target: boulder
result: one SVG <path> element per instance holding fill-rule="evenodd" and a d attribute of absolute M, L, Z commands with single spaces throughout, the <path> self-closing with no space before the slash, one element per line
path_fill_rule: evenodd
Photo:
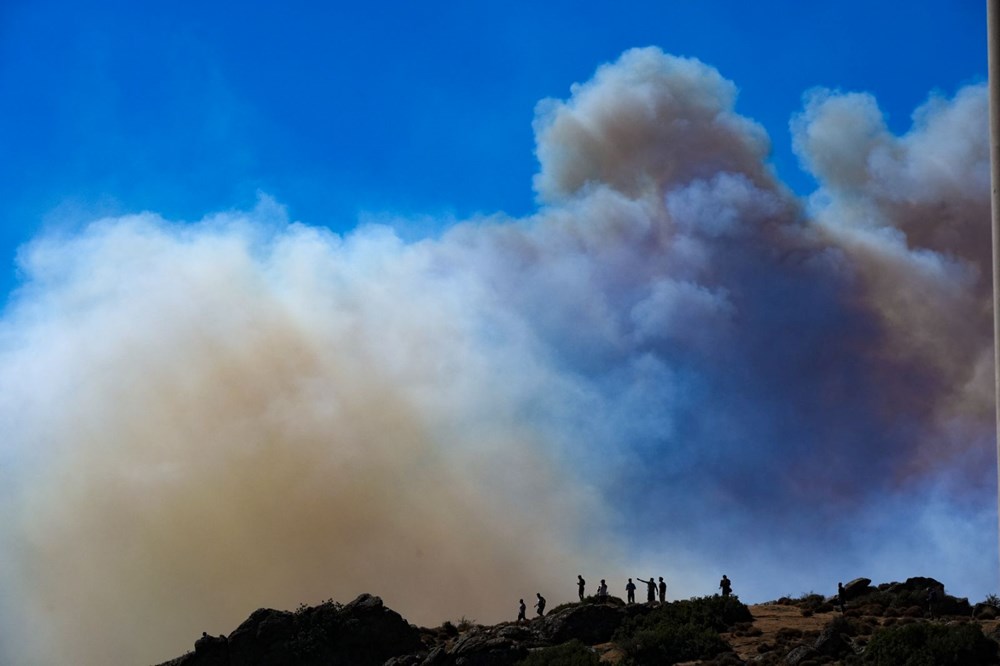
<path fill-rule="evenodd" d="M 433 649 L 424 659 L 421 663 L 421 666 L 441 666 L 448 663 L 448 657 L 445 648 L 442 646 L 438 646 Z"/>
<path fill-rule="evenodd" d="M 839 658 L 854 653 L 850 638 L 851 628 L 848 622 L 843 618 L 838 617 L 826 625 L 812 647 L 819 653 L 832 658 Z"/>
<path fill-rule="evenodd" d="M 627 616 L 624 607 L 610 604 L 579 604 L 562 609 L 544 618 L 541 632 L 544 638 L 553 644 L 560 644 L 575 639 L 587 645 L 591 645 L 608 642 Z"/>
<path fill-rule="evenodd" d="M 788 653 L 785 658 L 784 663 L 792 666 L 796 666 L 808 660 L 817 658 L 821 655 L 813 648 L 807 645 L 803 645 L 795 648 Z"/>
<path fill-rule="evenodd" d="M 958 598 L 946 594 L 944 584 L 937 580 L 929 577 L 912 577 L 903 582 L 895 582 L 881 586 L 879 588 L 897 598 L 892 604 L 905 606 L 899 613 L 905 617 L 920 617 L 930 611 L 934 616 L 949 615 L 967 616 L 972 614 L 973 608 L 966 598 Z M 935 598 L 931 604 L 928 596 L 933 590 Z M 920 612 L 915 612 L 918 607 Z"/>
<path fill-rule="evenodd" d="M 997 619 L 998 615 L 997 608 L 990 604 L 980 602 L 976 604 L 973 610 L 973 617 L 980 620 L 992 620 Z"/>
<path fill-rule="evenodd" d="M 422 654 L 410 654 L 391 658 L 385 662 L 384 666 L 421 666 L 424 662 L 426 655 Z"/>
<path fill-rule="evenodd" d="M 509 633 L 503 636 L 500 632 L 487 629 L 471 630 L 458 639 L 448 652 L 450 659 L 443 663 L 452 663 L 458 666 L 506 666 L 513 664 L 527 656 L 529 643 L 534 644 L 534 640 L 521 641 L 511 637 Z"/>
<path fill-rule="evenodd" d="M 948 595 L 943 595 L 936 600 L 933 605 L 933 614 L 936 616 L 944 615 L 961 616 L 971 616 L 973 608 L 967 598 L 959 598 Z"/>
<path fill-rule="evenodd" d="M 292 642 L 295 635 L 294 620 L 294 613 L 270 609 L 257 609 L 230 635 L 230 647 L 231 661 L 235 664 L 276 664 L 281 662 L 281 653 L 285 646 Z"/>
<path fill-rule="evenodd" d="M 339 615 L 339 624 L 334 625 L 336 630 L 331 633 L 331 655 L 345 659 L 344 663 L 360 664 L 365 663 L 381 664 L 391 657 L 419 651 L 423 648 L 418 630 L 407 623 L 397 612 L 385 607 L 379 597 L 366 594 L 362 594 L 343 608 Z M 322 621 L 322 613 L 315 613 L 317 620 Z"/>
<path fill-rule="evenodd" d="M 944 594 L 944 584 L 932 578 L 926 577 L 912 577 L 901 583 L 896 582 L 891 583 L 887 591 L 892 592 L 900 592 L 904 591 L 917 592 L 923 592 L 932 589 L 936 589 L 940 596 Z"/>
<path fill-rule="evenodd" d="M 845 602 L 862 596 L 876 590 L 871 585 L 871 579 L 865 578 L 857 578 L 845 584 L 843 594 Z"/>

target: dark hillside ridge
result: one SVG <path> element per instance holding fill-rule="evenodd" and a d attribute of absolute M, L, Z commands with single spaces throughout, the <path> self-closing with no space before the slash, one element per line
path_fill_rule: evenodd
<path fill-rule="evenodd" d="M 749 609 L 736 598 L 717 596 L 658 604 L 626 604 L 615 596 L 556 606 L 548 615 L 521 623 L 507 622 L 492 626 L 447 622 L 434 629 L 412 626 L 375 596 L 366 593 L 345 605 L 330 601 L 295 611 L 258 610 L 226 637 L 203 636 L 195 642 L 195 650 L 159 666 L 504 666 L 548 664 L 668 664 L 675 663 L 732 664 L 863 664 L 900 658 L 899 650 L 955 651 L 962 661 L 945 661 L 931 653 L 920 655 L 938 660 L 930 663 L 999 664 L 996 620 L 1000 601 L 971 606 L 968 601 L 946 595 L 942 584 L 932 578 L 910 578 L 905 582 L 872 586 L 869 579 L 860 578 L 846 584 L 843 610 L 836 598 L 811 594 L 797 600 L 784 598 L 755 608 L 781 608 L 791 622 L 808 617 L 811 627 L 791 628 L 764 637 Z"/>

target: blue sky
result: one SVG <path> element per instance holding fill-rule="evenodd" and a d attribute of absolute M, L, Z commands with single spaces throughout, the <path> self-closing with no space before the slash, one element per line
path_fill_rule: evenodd
<path fill-rule="evenodd" d="M 8 0 L 0 10 L 0 176 L 0 289 L 13 285 L 15 250 L 45 225 L 102 214 L 155 210 L 170 219 L 194 220 L 214 211 L 251 206 L 259 190 L 286 204 L 293 218 L 339 230 L 352 228 L 361 212 L 443 217 L 502 211 L 521 216 L 535 208 L 530 176 L 537 170 L 531 124 L 535 104 L 544 97 L 567 98 L 571 83 L 588 80 L 596 67 L 631 47 L 653 45 L 675 55 L 695 57 L 715 67 L 741 89 L 736 111 L 765 125 L 773 143 L 773 162 L 781 177 L 802 195 L 814 186 L 790 151 L 789 117 L 801 109 L 803 93 L 814 86 L 874 93 L 895 132 L 907 129 L 912 111 L 935 89 L 951 95 L 960 85 L 985 79 L 985 3 L 974 0 L 913 1 L 904 12 L 893 2 L 589 2 L 504 3 L 392 2 L 369 6 L 340 3 L 129 3 Z"/>

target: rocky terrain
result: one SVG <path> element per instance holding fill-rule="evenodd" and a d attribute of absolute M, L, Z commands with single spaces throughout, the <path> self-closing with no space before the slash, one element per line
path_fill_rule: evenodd
<path fill-rule="evenodd" d="M 345 605 L 331 601 L 295 611 L 258 610 L 226 637 L 203 636 L 195 642 L 195 650 L 160 666 L 470 666 L 620 664 L 816 664 L 1000 664 L 999 599 L 992 597 L 977 606 L 946 594 L 942 583 L 927 577 L 875 586 L 862 577 L 845 585 L 842 610 L 837 599 L 813 594 L 745 607 L 737 598 L 710 597 L 651 605 L 627 605 L 615 597 L 558 606 L 542 618 L 487 626 L 464 622 L 426 629 L 409 624 L 374 595 L 363 595 Z"/>

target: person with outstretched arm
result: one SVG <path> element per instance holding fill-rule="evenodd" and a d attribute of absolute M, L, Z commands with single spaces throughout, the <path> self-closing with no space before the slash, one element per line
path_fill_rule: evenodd
<path fill-rule="evenodd" d="M 652 577 L 648 580 L 638 578 L 639 581 L 645 583 L 647 586 L 647 603 L 652 605 L 655 601 L 656 595 L 656 583 Z"/>

